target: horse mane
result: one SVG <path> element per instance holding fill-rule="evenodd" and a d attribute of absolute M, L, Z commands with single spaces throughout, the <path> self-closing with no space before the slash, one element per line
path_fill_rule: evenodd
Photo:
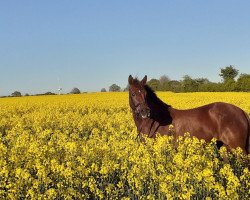
<path fill-rule="evenodd" d="M 147 93 L 146 97 L 147 103 L 149 107 L 152 112 L 152 116 L 154 120 L 158 121 L 161 125 L 165 125 L 173 123 L 172 122 L 172 116 L 170 115 L 169 108 L 172 106 L 165 103 L 159 98 L 157 96 L 153 90 L 147 85 L 145 85 L 144 88 L 145 89 Z"/>
<path fill-rule="evenodd" d="M 148 99 L 154 103 L 157 104 L 165 104 L 163 105 L 167 107 L 167 108 L 172 106 L 170 105 L 169 105 L 164 102 L 159 98 L 157 96 L 153 89 L 151 88 L 147 85 L 145 85 L 144 88 L 146 90 Z"/>

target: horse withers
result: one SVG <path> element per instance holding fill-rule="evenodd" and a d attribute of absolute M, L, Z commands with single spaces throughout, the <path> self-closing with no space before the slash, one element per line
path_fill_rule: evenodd
<path fill-rule="evenodd" d="M 209 143 L 214 137 L 230 150 L 239 147 L 243 150 L 244 153 L 250 153 L 250 120 L 248 115 L 240 108 L 228 103 L 218 102 L 187 110 L 182 110 L 176 109 L 160 100 L 152 89 L 146 84 L 147 80 L 147 75 L 141 81 L 136 78 L 135 79 L 130 75 L 128 79 L 129 87 L 129 102 L 133 115 L 134 120 L 139 134 L 143 133 L 148 135 L 148 137 L 155 137 L 157 132 L 163 135 L 170 135 L 170 130 L 169 126 L 173 124 L 173 127 L 174 137 L 183 136 L 187 131 L 192 135 Z"/>

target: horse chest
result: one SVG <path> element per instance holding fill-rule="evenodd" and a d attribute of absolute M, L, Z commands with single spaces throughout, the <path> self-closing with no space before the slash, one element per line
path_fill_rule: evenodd
<path fill-rule="evenodd" d="M 158 133 L 162 135 L 173 135 L 173 131 L 170 133 L 169 125 L 163 125 L 165 126 L 160 125 L 160 123 L 156 121 L 150 120 L 144 120 L 146 121 L 142 121 L 138 127 L 138 130 L 143 133 L 149 136 L 150 137 L 155 137 L 156 133 Z"/>

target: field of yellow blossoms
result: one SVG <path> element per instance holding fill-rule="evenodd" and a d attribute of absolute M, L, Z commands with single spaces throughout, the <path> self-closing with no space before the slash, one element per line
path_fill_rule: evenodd
<path fill-rule="evenodd" d="M 242 155 L 239 149 L 230 154 L 223 148 L 217 149 L 214 141 L 208 144 L 187 136 L 178 139 L 178 148 L 174 148 L 172 144 L 172 137 L 159 136 L 155 139 L 147 139 L 144 144 L 137 139 L 137 134 L 128 103 L 128 93 L 120 93 L 92 93 L 77 95 L 65 95 L 13 98 L 0 98 L 0 199 L 112 199 L 237 199 L 250 199 L 250 174 L 247 161 L 250 156 Z M 181 93 L 159 92 L 158 95 L 162 100 L 176 108 L 187 109 L 218 101 L 222 101 L 232 103 L 240 107 L 250 114 L 250 93 Z"/>

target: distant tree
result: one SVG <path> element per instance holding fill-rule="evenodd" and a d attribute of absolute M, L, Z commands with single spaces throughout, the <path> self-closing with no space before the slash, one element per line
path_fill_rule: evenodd
<path fill-rule="evenodd" d="M 221 90 L 226 92 L 229 91 L 236 91 L 237 89 L 237 84 L 235 80 L 233 79 L 230 79 L 226 80 L 226 81 L 222 83 L 222 87 L 223 89 Z"/>
<path fill-rule="evenodd" d="M 240 75 L 237 81 L 237 91 L 241 91 L 248 92 L 250 91 L 250 74 L 240 74 Z"/>
<path fill-rule="evenodd" d="M 101 92 L 106 92 L 106 90 L 107 89 L 103 88 L 102 87 Z"/>
<path fill-rule="evenodd" d="M 109 91 L 112 92 L 117 92 L 121 91 L 121 90 L 120 86 L 116 85 L 117 84 L 113 84 L 109 87 Z"/>
<path fill-rule="evenodd" d="M 73 88 L 70 93 L 73 94 L 80 94 L 82 92 L 77 88 Z"/>
<path fill-rule="evenodd" d="M 37 96 L 50 95 L 57 95 L 55 93 L 48 91 L 48 92 L 36 94 L 34 95 Z"/>
<path fill-rule="evenodd" d="M 56 94 L 51 92 L 47 92 L 43 94 L 41 95 L 54 95 Z"/>
<path fill-rule="evenodd" d="M 238 70 L 234 68 L 234 66 L 233 65 L 229 65 L 229 66 L 224 67 L 226 68 L 221 68 L 221 73 L 219 74 L 223 79 L 223 81 L 224 83 L 228 81 L 229 80 L 234 80 L 235 78 L 238 74 Z"/>
<path fill-rule="evenodd" d="M 219 91 L 220 86 L 216 83 L 209 82 L 209 83 L 200 84 L 199 87 L 199 91 L 206 92 L 214 92 Z"/>
<path fill-rule="evenodd" d="M 21 97 L 21 95 L 22 97 L 21 92 L 17 91 L 14 92 L 10 95 L 13 97 Z"/>
<path fill-rule="evenodd" d="M 203 84 L 207 84 L 211 82 L 206 78 L 195 78 L 197 79 L 193 79 L 200 85 Z"/>
<path fill-rule="evenodd" d="M 27 92 L 25 95 L 26 96 L 30 96 Z"/>
<path fill-rule="evenodd" d="M 158 90 L 163 91 L 170 91 L 171 90 L 170 87 L 170 80 L 169 82 L 165 82 L 162 84 L 160 84 L 160 89 Z"/>
<path fill-rule="evenodd" d="M 127 85 L 123 90 L 124 92 L 129 90 L 129 84 L 127 84 Z"/>
<path fill-rule="evenodd" d="M 198 83 L 188 75 L 185 75 L 183 78 L 182 85 L 184 93 L 185 92 L 194 92 L 198 91 Z"/>
<path fill-rule="evenodd" d="M 211 82 L 206 78 L 197 78 L 193 80 L 197 83 L 198 87 L 198 90 L 196 91 L 207 91 L 208 87 L 206 86 L 209 85 Z"/>
<path fill-rule="evenodd" d="M 164 91 L 168 91 L 169 89 L 169 84 L 170 78 L 168 76 L 164 75 L 159 78 L 160 83 L 159 90 Z"/>
<path fill-rule="evenodd" d="M 181 92 L 181 83 L 179 81 L 175 80 L 171 80 L 170 82 L 169 80 L 169 90 L 175 92 Z"/>
<path fill-rule="evenodd" d="M 170 78 L 168 76 L 164 75 L 160 77 L 159 80 L 161 85 L 163 85 L 165 83 L 170 81 Z"/>
<path fill-rule="evenodd" d="M 156 91 L 160 90 L 160 81 L 156 79 L 151 79 L 151 80 L 147 82 L 147 85 L 151 87 L 154 91 Z"/>

